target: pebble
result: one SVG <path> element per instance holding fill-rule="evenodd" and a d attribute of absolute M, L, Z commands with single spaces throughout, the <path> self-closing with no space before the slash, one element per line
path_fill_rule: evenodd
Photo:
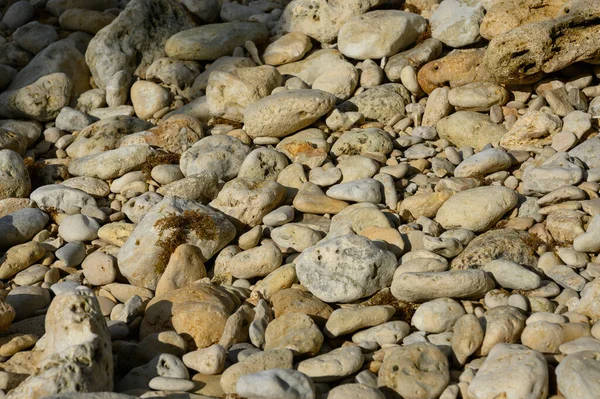
<path fill-rule="evenodd" d="M 64 218 L 61 222 L 59 228 L 59 233 L 64 240 L 68 242 L 81 241 L 91 241 L 97 238 L 97 234 L 100 226 L 96 220 L 90 217 L 82 215 L 72 215 Z"/>
<path fill-rule="evenodd" d="M 336 337 L 350 333 L 368 327 L 380 325 L 386 322 L 392 317 L 395 312 L 395 308 L 388 306 L 373 306 L 360 309 L 338 309 L 332 312 L 325 326 L 325 334 L 330 337 Z"/>
<path fill-rule="evenodd" d="M 424 303 L 416 310 L 411 320 L 411 324 L 420 331 L 425 331 L 429 333 L 439 333 L 451 330 L 453 326 L 465 313 L 463 307 L 457 302 L 449 298 L 439 298 Z"/>
<path fill-rule="evenodd" d="M 236 390 L 238 394 L 245 397 L 276 398 L 286 398 L 309 399 L 315 398 L 316 392 L 315 386 L 309 377 L 302 373 L 294 370 L 278 369 L 271 369 L 241 376 L 238 380 L 236 386 Z"/>
<path fill-rule="evenodd" d="M 351 375 L 360 369 L 364 362 L 364 357 L 359 347 L 342 347 L 312 358 L 304 360 L 297 364 L 297 370 L 311 378 L 315 382 L 320 382 L 335 381 Z"/>

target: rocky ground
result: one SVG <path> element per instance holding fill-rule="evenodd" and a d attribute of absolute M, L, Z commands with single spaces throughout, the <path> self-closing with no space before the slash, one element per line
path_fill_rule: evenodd
<path fill-rule="evenodd" d="M 511 0 L 0 0 L 0 355 L 0 390 L 7 398 L 56 398 L 125 399 L 134 397 L 292 399 L 597 399 L 600 391 L 600 140 L 600 0 Z"/>

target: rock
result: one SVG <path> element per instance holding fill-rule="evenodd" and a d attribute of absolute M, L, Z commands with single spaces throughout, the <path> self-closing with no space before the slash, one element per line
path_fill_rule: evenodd
<path fill-rule="evenodd" d="M 296 224 L 290 223 L 276 228 L 271 231 L 271 238 L 282 251 L 287 252 L 293 251 L 297 252 L 301 252 L 310 247 L 318 243 L 322 237 L 320 233 L 312 229 L 301 224 Z"/>
<path fill-rule="evenodd" d="M 480 39 L 479 26 L 484 17 L 484 7 L 478 2 L 475 1 L 447 0 L 442 2 L 438 8 L 433 13 L 429 19 L 431 26 L 431 33 L 432 37 L 439 40 L 448 46 L 453 47 L 462 47 L 476 42 Z"/>
<path fill-rule="evenodd" d="M 130 220 L 134 223 L 138 224 L 141 220 L 151 208 L 162 200 L 164 198 L 162 196 L 154 192 L 148 192 L 138 196 L 132 198 L 128 201 L 122 206 L 122 211 L 127 217 Z M 163 192 L 166 191 L 168 190 L 162 190 Z"/>
<path fill-rule="evenodd" d="M 569 156 L 576 158 L 584 162 L 588 168 L 595 168 L 600 167 L 600 163 L 594 155 L 600 148 L 600 139 L 596 138 L 592 138 L 584 141 L 568 152 Z"/>
<path fill-rule="evenodd" d="M 321 129 L 307 129 L 282 139 L 276 146 L 277 151 L 281 152 L 286 156 L 294 163 L 305 165 L 312 169 L 321 165 L 326 161 L 330 146 L 326 140 L 327 136 Z"/>
<path fill-rule="evenodd" d="M 541 285 L 541 278 L 535 273 L 514 262 L 508 260 L 498 259 L 485 264 L 482 269 L 491 274 L 496 282 L 503 288 L 522 290 L 533 290 L 539 288 Z"/>
<path fill-rule="evenodd" d="M 471 83 L 451 89 L 448 95 L 448 100 L 450 104 L 462 110 L 477 111 L 489 111 L 492 106 L 497 105 L 504 105 L 509 100 L 508 92 L 502 87 L 493 83 L 487 82 L 477 82 Z"/>
<path fill-rule="evenodd" d="M 230 71 L 214 71 L 210 76 L 206 91 L 207 101 L 211 115 L 238 122 L 242 122 L 244 118 L 243 114 L 247 106 L 271 94 L 271 91 L 282 84 L 282 77 L 276 69 L 270 66 L 257 66 L 259 67 L 241 68 L 237 68 Z"/>
<path fill-rule="evenodd" d="M 10 6 L 3 15 L 2 19 L 2 23 L 10 29 L 13 30 L 23 25 L 33 19 L 34 15 L 34 9 L 30 2 L 24 1 L 18 1 Z"/>
<path fill-rule="evenodd" d="M 517 205 L 518 199 L 517 193 L 508 188 L 488 186 L 489 187 L 480 187 L 460 192 L 455 194 L 446 201 L 439 209 L 436 216 L 436 220 L 446 229 L 455 228 L 464 228 L 476 232 L 481 232 L 486 230 L 493 225 L 507 212 Z"/>
<path fill-rule="evenodd" d="M 217 196 L 219 187 L 218 186 L 219 179 L 215 172 L 211 171 L 206 171 L 206 172 L 193 175 L 162 186 L 157 191 L 158 194 L 165 197 L 179 197 L 185 199 L 193 200 L 203 204 L 207 204 Z"/>
<path fill-rule="evenodd" d="M 200 173 L 206 170 L 211 170 L 215 172 L 219 178 L 228 181 L 236 177 L 244 160 L 251 150 L 239 140 L 231 136 L 219 135 L 203 138 L 182 154 L 180 161 L 181 170 L 184 176 L 188 176 Z"/>
<path fill-rule="evenodd" d="M 42 258 L 46 254 L 46 250 L 42 244 L 34 241 L 30 241 L 20 245 L 16 245 L 6 251 L 6 252 L 0 260 L 0 279 L 7 279 L 18 273 Z"/>
<path fill-rule="evenodd" d="M 304 0 L 293 0 L 286 8 L 276 27 L 276 31 L 289 32 L 302 32 L 308 36 L 322 43 L 333 43 L 338 36 L 338 32 L 345 23 L 354 17 L 364 13 L 372 7 L 382 4 L 382 0 L 351 0 L 342 4 L 332 3 L 321 1 L 317 2 Z"/>
<path fill-rule="evenodd" d="M 46 333 L 44 349 L 44 358 L 33 373 L 11 392 L 11 396 L 16 397 L 39 398 L 54 394 L 85 392 L 111 391 L 113 387 L 113 368 L 112 347 L 107 327 L 94 294 L 88 289 L 81 288 L 72 292 L 57 296 L 49 307 L 46 319 Z"/>
<path fill-rule="evenodd" d="M 563 395 L 568 399 L 575 398 L 590 399 L 594 397 L 598 385 L 597 378 L 600 373 L 598 362 L 597 352 L 589 351 L 584 351 L 567 355 L 559 364 L 556 369 L 556 375 L 558 388 Z M 588 383 L 583 383 L 583 381 L 591 381 Z"/>
<path fill-rule="evenodd" d="M 0 248 L 9 248 L 15 245 L 21 244 L 30 240 L 45 227 L 49 220 L 48 215 L 38 209 L 30 208 L 23 208 L 0 218 Z"/>
<path fill-rule="evenodd" d="M 537 3 L 536 0 L 511 0 L 495 2 L 488 10 L 481 23 L 480 30 L 480 34 L 485 38 L 489 40 L 510 30 L 529 23 L 553 19 L 560 15 L 560 10 L 566 2 L 563 0 L 545 0 L 541 3 Z"/>
<path fill-rule="evenodd" d="M 480 399 L 503 395 L 507 397 L 517 397 L 525 399 L 533 399 L 547 397 L 549 379 L 546 361 L 541 354 L 522 345 L 498 344 L 492 349 L 469 385 L 468 393 L 476 399 Z"/>
<path fill-rule="evenodd" d="M 344 384 L 336 387 L 329 391 L 328 396 L 329 399 L 383 399 L 386 397 L 378 389 L 362 384 Z"/>
<path fill-rule="evenodd" d="M 276 66 L 293 62 L 302 59 L 307 52 L 311 50 L 312 44 L 309 38 L 304 33 L 296 31 L 288 33 L 269 45 L 265 50 L 263 54 L 263 58 L 266 64 Z"/>
<path fill-rule="evenodd" d="M 454 333 L 452 337 L 451 346 L 454 354 L 457 360 L 460 364 L 464 364 L 470 355 L 476 352 L 480 347 L 484 339 L 484 330 L 476 316 L 472 314 L 466 314 L 459 318 L 454 325 L 453 330 Z"/>
<path fill-rule="evenodd" d="M 224 23 L 206 25 L 186 30 L 180 29 L 166 41 L 165 48 L 166 54 L 170 57 L 183 60 L 197 60 L 214 61 L 221 57 L 231 55 L 237 46 L 241 46 L 247 41 L 258 42 L 265 41 L 269 35 L 265 25 L 260 23 L 246 22 L 226 22 Z"/>
<path fill-rule="evenodd" d="M 410 332 L 410 327 L 407 322 L 399 321 L 391 321 L 358 332 L 352 335 L 352 341 L 356 343 L 369 342 L 375 342 L 382 347 L 386 344 L 396 344 L 401 342 Z"/>
<path fill-rule="evenodd" d="M 479 351 L 483 357 L 488 355 L 494 346 L 500 343 L 518 343 L 525 326 L 525 316 L 522 311 L 517 308 L 510 306 L 498 306 L 489 310 L 484 314 L 485 336 L 481 347 Z"/>
<path fill-rule="evenodd" d="M 390 83 L 366 90 L 341 104 L 337 108 L 343 112 L 359 112 L 367 119 L 374 120 L 386 124 L 394 117 L 398 114 L 405 116 L 405 107 L 410 101 L 409 91 L 400 84 Z"/>
<path fill-rule="evenodd" d="M 187 367 L 204 374 L 213 375 L 221 373 L 223 370 L 226 358 L 226 351 L 220 344 L 215 344 L 206 348 L 186 353 L 182 359 L 184 363 Z"/>
<path fill-rule="evenodd" d="M 265 350 L 282 349 L 288 349 L 292 351 L 294 355 L 302 355 L 306 354 L 313 355 L 317 353 L 323 343 L 324 339 L 323 335 L 313 320 L 307 315 L 300 313 L 287 313 L 275 319 L 268 324 L 265 333 Z"/>
<path fill-rule="evenodd" d="M 58 231 L 59 235 L 67 242 L 84 241 L 91 241 L 97 238 L 97 233 L 100 227 L 99 223 L 94 219 L 84 215 L 79 214 L 75 215 L 69 215 L 61 221 Z"/>
<path fill-rule="evenodd" d="M 449 298 L 439 298 L 424 303 L 418 307 L 413 316 L 410 322 L 420 331 L 425 331 L 429 333 L 439 333 L 451 330 L 453 326 L 465 313 L 463 307 L 457 302 Z"/>
<path fill-rule="evenodd" d="M 116 385 L 116 390 L 120 391 L 124 391 L 136 389 L 147 389 L 151 380 L 158 376 L 187 381 L 190 376 L 182 361 L 177 357 L 173 355 L 165 353 L 156 357 L 146 364 L 133 369 Z"/>
<path fill-rule="evenodd" d="M 270 298 L 273 305 L 273 310 L 276 318 L 282 316 L 283 314 L 297 312 L 306 314 L 313 318 L 319 325 L 323 325 L 333 311 L 331 307 L 314 296 L 309 292 L 291 288 L 287 288 L 276 293 Z"/>
<path fill-rule="evenodd" d="M 141 119 L 147 120 L 151 118 L 155 113 L 164 108 L 169 106 L 170 95 L 166 89 L 156 83 L 140 80 L 131 85 L 131 99 L 136 115 Z"/>
<path fill-rule="evenodd" d="M 484 296 L 486 292 L 494 288 L 494 282 L 483 270 L 452 270 L 441 272 L 417 272 L 395 273 L 391 287 L 392 293 L 397 299 L 409 302 L 424 302 L 430 300 L 444 297 L 461 299 L 466 298 L 480 298 Z"/>
<path fill-rule="evenodd" d="M 342 155 L 359 155 L 365 153 L 377 152 L 388 155 L 393 149 L 393 142 L 389 135 L 383 130 L 375 128 L 369 128 L 367 129 L 356 129 L 343 133 L 334 144 L 331 149 L 331 153 L 338 157 Z"/>
<path fill-rule="evenodd" d="M 378 382 L 380 386 L 384 386 L 389 388 L 406 398 L 423 399 L 439 396 L 449 383 L 450 379 L 448 359 L 436 346 L 428 343 L 415 343 L 395 349 L 386 355 L 380 369 Z"/>
<path fill-rule="evenodd" d="M 100 251 L 96 251 L 85 258 L 81 266 L 85 277 L 91 285 L 98 286 L 103 286 L 112 283 L 116 280 L 118 274 L 117 259 L 113 256 Z"/>
<path fill-rule="evenodd" d="M 299 78 L 314 90 L 320 90 L 334 95 L 340 100 L 345 100 L 352 96 L 358 84 L 359 78 L 359 71 L 349 62 L 348 62 L 340 52 L 334 49 L 321 49 L 313 52 L 303 60 L 280 66 L 276 69 L 283 75 L 291 75 Z"/>
<path fill-rule="evenodd" d="M 373 179 L 363 179 L 361 180 L 356 180 L 351 182 L 339 184 L 333 186 L 327 190 L 326 195 L 334 199 L 357 202 L 367 202 L 376 204 L 381 202 L 381 186 L 379 182 Z"/>
<path fill-rule="evenodd" d="M 285 349 L 276 349 L 252 354 L 243 360 L 231 366 L 222 374 L 220 382 L 222 388 L 225 393 L 235 393 L 237 382 L 242 376 L 272 369 L 291 369 L 293 360 L 292 351 Z"/>
<path fill-rule="evenodd" d="M 261 245 L 247 250 L 235 255 L 230 259 L 228 268 L 234 278 L 243 278 L 248 279 L 258 277 L 263 277 L 274 271 L 281 266 L 283 258 L 282 253 L 272 240 L 264 240 Z"/>
<path fill-rule="evenodd" d="M 44 288 L 35 286 L 22 286 L 20 287 L 16 287 L 10 291 L 6 298 L 6 302 L 13 308 L 16 314 L 15 321 L 19 321 L 33 317 L 37 312 L 43 309 L 46 309 L 51 302 L 50 291 Z"/>
<path fill-rule="evenodd" d="M 301 186 L 293 201 L 293 205 L 295 209 L 302 212 L 320 214 L 336 214 L 340 212 L 349 205 L 347 202 L 331 198 L 325 195 L 321 189 L 314 183 L 307 182 Z"/>
<path fill-rule="evenodd" d="M 295 132 L 309 125 L 331 110 L 335 103 L 335 96 L 319 90 L 290 90 L 270 95 L 249 105 L 244 112 L 245 131 L 251 138 L 262 137 L 283 137 Z"/>
<path fill-rule="evenodd" d="M 273 398 L 316 399 L 316 390 L 312 381 L 304 374 L 295 370 L 283 369 L 271 369 L 241 376 L 238 380 L 236 386 L 236 390 L 237 394 L 244 397 L 261 398 L 268 399 Z"/>
<path fill-rule="evenodd" d="M 378 59 L 391 56 L 408 47 L 415 42 L 417 38 L 426 28 L 426 20 L 418 15 L 397 10 L 380 10 L 368 12 L 355 17 L 344 24 L 338 32 L 338 47 L 341 53 L 348 57 L 356 59 Z M 376 31 L 372 27 L 377 27 Z"/>
<path fill-rule="evenodd" d="M 97 11 L 73 8 L 64 11 L 59 18 L 59 23 L 60 27 L 67 30 L 87 32 L 94 35 L 103 28 L 111 23 L 115 19 L 114 15 Z"/>
<path fill-rule="evenodd" d="M 0 115 L 46 121 L 55 118 L 62 107 L 68 105 L 69 99 L 77 97 L 89 88 L 89 72 L 82 55 L 75 47 L 73 42 L 69 40 L 61 40 L 51 44 L 35 56 L 12 80 L 0 97 Z M 39 99 L 39 95 L 45 95 L 47 98 Z"/>
<path fill-rule="evenodd" d="M 138 118 L 127 116 L 115 116 L 100 120 L 87 127 L 80 132 L 72 143 L 65 149 L 70 158 L 80 158 L 89 155 L 95 154 L 114 149 L 118 147 L 119 140 L 130 134 L 146 130 L 152 128 L 151 124 Z"/>
<path fill-rule="evenodd" d="M 69 173 L 76 176 L 83 176 L 94 177 L 106 180 L 119 177 L 131 171 L 140 170 L 154 152 L 152 148 L 145 144 L 138 144 L 124 147 L 78 158 L 69 164 Z"/>
<path fill-rule="evenodd" d="M 545 146 L 552 144 L 552 137 L 562 129 L 562 122 L 558 116 L 539 111 L 530 110 L 518 120 L 508 132 L 504 135 L 500 141 L 500 145 L 508 150 L 539 151 Z"/>
<path fill-rule="evenodd" d="M 187 244 L 182 244 L 175 250 L 171 256 L 163 274 L 158 281 L 155 293 L 157 296 L 162 294 L 185 286 L 190 283 L 206 277 L 206 269 L 202 260 L 203 256 L 201 250 L 195 246 Z"/>
<path fill-rule="evenodd" d="M 34 54 L 37 54 L 49 45 L 60 39 L 55 28 L 49 25 L 43 24 L 36 21 L 32 21 L 16 29 L 13 34 L 13 38 L 16 44 L 17 44 L 22 48 Z"/>
<path fill-rule="evenodd" d="M 497 145 L 506 132 L 504 126 L 493 123 L 490 118 L 486 115 L 470 111 L 460 111 L 440 120 L 436 126 L 439 137 L 449 141 L 458 147 L 469 146 L 473 147 L 476 151 L 481 151 L 486 144 L 490 143 L 493 145 Z"/>
<path fill-rule="evenodd" d="M 190 349 L 201 349 L 212 345 L 219 340 L 224 329 L 227 319 L 235 307 L 231 294 L 205 283 L 194 283 L 163 294 L 152 299 L 148 304 L 140 329 L 140 336 L 143 338 L 153 333 L 170 330 L 174 330 L 185 338 Z"/>
<path fill-rule="evenodd" d="M 122 274 L 134 285 L 154 289 L 165 269 L 172 254 L 179 245 L 186 243 L 199 247 L 205 260 L 209 259 L 230 242 L 236 234 L 233 226 L 222 213 L 193 201 L 172 197 L 167 197 L 150 209 L 121 248 L 118 255 L 119 267 Z"/>
<path fill-rule="evenodd" d="M 35 190 L 30 194 L 30 198 L 43 210 L 48 210 L 55 209 L 62 212 L 71 214 L 79 212 L 80 208 L 89 205 L 95 206 L 96 202 L 94 198 L 88 194 L 80 190 L 67 187 L 67 186 L 55 184 L 43 186 Z"/>
<path fill-rule="evenodd" d="M 462 161 L 456 168 L 453 175 L 460 178 L 484 176 L 499 171 L 508 169 L 512 164 L 512 157 L 505 152 L 499 149 L 492 148 L 490 149 L 484 150 Z"/>
<path fill-rule="evenodd" d="M 531 270 L 536 268 L 537 262 L 537 257 L 535 252 L 538 247 L 534 246 L 535 238 L 529 233 L 512 229 L 501 229 L 497 230 L 492 230 L 484 233 L 470 242 L 461 254 L 460 254 L 452 261 L 451 268 L 456 270 L 461 269 L 476 268 L 480 268 L 493 260 L 500 259 L 511 261 L 527 268 Z"/>
<path fill-rule="evenodd" d="M 157 0 L 150 3 L 140 0 L 135 0 L 128 3 L 126 7 L 112 23 L 94 36 L 90 43 L 86 52 L 86 61 L 97 85 L 101 88 L 106 88 L 107 84 L 114 74 L 120 71 L 125 71 L 132 75 L 137 75 L 144 78 L 146 69 L 157 59 L 165 57 L 165 42 L 176 33 L 193 27 L 192 19 L 181 4 L 172 0 Z"/>
<path fill-rule="evenodd" d="M 456 87 L 475 82 L 490 81 L 490 76 L 483 64 L 483 57 L 485 53 L 485 49 L 470 49 L 466 50 L 456 50 L 444 57 L 429 62 L 419 69 L 418 76 L 418 82 L 421 88 L 427 93 L 431 93 L 434 89 L 445 86 Z"/>
<path fill-rule="evenodd" d="M 380 289 L 389 285 L 396 265 L 395 257 L 391 252 L 382 250 L 377 247 L 369 240 L 363 237 L 352 235 L 347 235 L 323 241 L 304 251 L 296 260 L 296 270 L 299 281 L 305 286 L 317 297 L 326 302 L 350 302 L 373 294 Z"/>
<path fill-rule="evenodd" d="M 314 382 L 322 382 L 335 381 L 354 373 L 360 369 L 364 362 L 364 358 L 359 347 L 342 347 L 312 358 L 301 361 L 296 367 L 298 371 L 303 373 L 310 377 Z"/>
<path fill-rule="evenodd" d="M 395 309 L 390 306 L 370 306 L 368 307 L 353 309 L 337 309 L 331 314 L 325 326 L 325 332 L 328 337 L 336 337 L 348 334 L 367 327 L 377 326 L 386 322 L 394 315 Z"/>
<path fill-rule="evenodd" d="M 250 180 L 267 180 L 276 181 L 280 172 L 288 166 L 288 160 L 284 155 L 274 149 L 266 148 L 258 148 L 249 154 L 241 165 L 238 177 Z"/>
<path fill-rule="evenodd" d="M 596 17 L 599 8 L 572 7 L 572 13 L 568 6 L 558 17 L 550 20 L 530 23 L 517 27 L 493 38 L 490 42 L 484 58 L 485 67 L 493 78 L 498 82 L 510 84 L 519 84 L 536 82 L 546 73 L 552 73 L 578 61 L 593 58 L 598 50 L 598 45 L 596 41 L 586 39 L 595 35 L 600 28 L 594 24 L 588 22 Z M 566 44 L 575 42 L 583 44 L 575 47 Z M 555 35 L 557 29 L 561 30 L 560 35 Z"/>
<path fill-rule="evenodd" d="M 397 54 L 389 58 L 385 66 L 385 71 L 386 75 L 390 81 L 395 82 L 401 81 L 402 72 L 407 66 L 411 66 L 416 70 L 418 70 L 425 64 L 439 57 L 442 51 L 442 43 L 436 39 L 432 38 L 428 38 L 411 49 L 405 51 Z"/>

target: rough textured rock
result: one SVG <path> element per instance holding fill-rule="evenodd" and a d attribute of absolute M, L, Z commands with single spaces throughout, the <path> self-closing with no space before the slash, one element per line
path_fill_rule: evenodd
<path fill-rule="evenodd" d="M 86 60 L 95 81 L 99 87 L 104 88 L 115 73 L 124 70 L 131 74 L 135 74 L 143 78 L 148 67 L 157 59 L 165 57 L 164 45 L 168 38 L 179 31 L 193 27 L 194 23 L 182 4 L 173 0 L 154 0 L 150 2 L 139 0 L 135 0 L 128 3 L 126 7 L 112 23 L 96 34 L 90 43 L 86 52 Z"/>
<path fill-rule="evenodd" d="M 373 294 L 378 290 L 390 284 L 393 272 L 396 266 L 395 256 L 391 252 L 378 249 L 369 239 L 351 234 L 324 241 L 304 251 L 296 260 L 296 270 L 299 280 L 317 297 L 326 302 L 349 302 Z M 340 265 L 344 265 L 343 269 Z"/>
<path fill-rule="evenodd" d="M 154 290 L 158 281 L 165 269 L 171 255 L 180 244 L 187 243 L 199 247 L 205 259 L 209 259 L 232 240 L 235 235 L 235 230 L 233 226 L 222 213 L 193 201 L 172 197 L 167 197 L 151 208 L 121 248 L 118 255 L 119 267 L 120 271 L 132 284 Z"/>
<path fill-rule="evenodd" d="M 479 151 L 487 144 L 497 145 L 506 132 L 506 128 L 502 125 L 494 124 L 488 116 L 480 113 L 469 111 L 460 111 L 440 120 L 436 126 L 440 138 L 446 139 L 454 144 L 458 147 L 465 146 L 470 146 Z"/>

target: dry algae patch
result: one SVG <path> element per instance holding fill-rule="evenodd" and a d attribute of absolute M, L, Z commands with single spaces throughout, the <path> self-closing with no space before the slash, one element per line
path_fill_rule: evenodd
<path fill-rule="evenodd" d="M 188 242 L 188 237 L 192 234 L 203 240 L 215 241 L 218 238 L 216 226 L 212 218 L 198 210 L 186 210 L 181 215 L 172 214 L 160 219 L 155 222 L 154 227 L 159 230 L 159 240 L 155 245 L 161 248 L 158 257 L 159 262 L 156 267 L 158 273 L 163 273 L 167 265 L 171 255 L 178 246 Z"/>
<path fill-rule="evenodd" d="M 143 174 L 146 179 L 150 179 L 152 169 L 156 166 L 166 164 L 179 164 L 180 160 L 180 154 L 178 154 L 166 151 L 162 151 L 153 154 L 148 157 L 147 160 L 143 166 L 142 171 Z"/>
<path fill-rule="evenodd" d="M 396 316 L 401 320 L 410 323 L 415 312 L 419 305 L 414 303 L 402 301 L 395 298 L 389 289 L 383 289 L 375 294 L 373 297 L 364 302 L 360 303 L 359 307 L 366 307 L 388 305 L 393 306 L 396 310 Z"/>

